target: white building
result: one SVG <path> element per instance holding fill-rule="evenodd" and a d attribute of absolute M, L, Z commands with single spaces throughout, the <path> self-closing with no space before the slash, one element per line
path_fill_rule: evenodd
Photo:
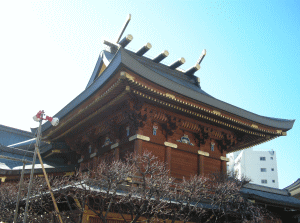
<path fill-rule="evenodd" d="M 276 152 L 272 151 L 256 151 L 251 148 L 239 152 L 228 154 L 230 161 L 228 164 L 228 171 L 230 172 L 232 171 L 236 173 L 238 178 L 240 179 L 244 176 L 250 179 L 252 183 L 256 184 L 275 188 L 279 188 L 277 165 Z"/>

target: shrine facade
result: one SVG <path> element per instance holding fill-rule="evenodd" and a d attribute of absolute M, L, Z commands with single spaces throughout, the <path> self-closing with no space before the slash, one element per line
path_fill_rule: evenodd
<path fill-rule="evenodd" d="M 42 126 L 43 140 L 49 142 L 53 147 L 44 153 L 44 157 L 62 157 L 71 165 L 77 165 L 83 170 L 94 167 L 102 159 L 124 159 L 128 152 L 142 153 L 145 149 L 150 151 L 162 161 L 168 165 L 172 176 L 179 179 L 193 175 L 216 173 L 226 173 L 227 153 L 248 148 L 285 135 L 293 126 L 294 120 L 279 119 L 261 116 L 216 99 L 201 89 L 199 78 L 195 76 L 205 55 L 205 50 L 196 65 L 185 71 L 178 67 L 185 62 L 183 57 L 168 66 L 160 62 L 170 54 L 166 50 L 152 60 L 143 56 L 152 46 L 148 43 L 135 53 L 125 48 L 132 39 L 132 35 L 128 35 L 118 43 L 104 42 L 105 49 L 100 53 L 96 66 L 85 90 L 59 112 L 55 116 L 60 119 L 60 123 L 56 128 L 47 122 Z M 59 148 L 55 148 L 56 144 L 60 144 Z"/>

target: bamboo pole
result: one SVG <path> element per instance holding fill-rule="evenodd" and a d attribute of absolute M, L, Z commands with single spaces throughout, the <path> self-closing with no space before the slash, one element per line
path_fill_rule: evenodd
<path fill-rule="evenodd" d="M 15 223 L 17 222 L 17 218 L 18 214 L 19 204 L 21 193 L 22 186 L 23 182 L 25 169 L 25 164 L 27 163 L 23 162 L 23 168 L 21 173 L 21 177 L 20 181 L 18 194 L 17 198 L 17 202 L 15 211 L 14 218 L 13 222 Z"/>
<path fill-rule="evenodd" d="M 30 177 L 30 182 L 29 182 L 27 198 L 26 203 L 24 216 L 23 223 L 26 223 L 28 212 L 29 201 L 31 196 L 30 194 L 31 194 L 32 183 L 34 172 L 35 161 L 36 161 L 37 146 L 36 145 L 33 157 L 32 167 Z M 37 145 L 38 144 L 40 139 L 41 131 L 41 126 L 42 120 L 39 121 L 39 125 L 36 141 Z"/>
<path fill-rule="evenodd" d="M 44 174 L 47 185 L 53 201 L 56 212 L 57 212 L 60 223 L 63 223 L 62 220 L 61 216 L 60 216 L 58 207 L 50 185 L 49 180 L 46 173 L 41 156 L 40 155 L 39 148 L 41 137 L 41 130 L 42 118 L 39 122 L 39 126 L 38 128 L 36 141 L 34 154 L 33 159 L 32 167 L 31 171 L 29 187 L 28 188 L 28 193 L 26 202 L 25 213 L 23 221 L 23 223 L 26 223 L 28 212 L 28 208 L 29 204 L 30 196 L 32 185 L 33 176 L 34 172 L 34 167 L 36 159 L 36 156 L 37 154 Z"/>
<path fill-rule="evenodd" d="M 0 159 L 4 159 L 16 161 L 22 162 L 26 164 L 27 163 L 31 163 L 33 162 L 24 159 L 20 159 L 6 156 L 0 155 Z"/>
<path fill-rule="evenodd" d="M 36 147 L 38 157 L 41 165 L 42 167 L 42 168 L 45 178 L 49 191 L 51 195 L 52 200 L 54 204 L 55 209 L 58 215 L 58 217 L 61 223 L 63 223 L 59 211 L 56 201 L 51 188 L 47 174 L 45 169 L 44 166 L 39 150 L 38 146 L 37 149 Z"/>

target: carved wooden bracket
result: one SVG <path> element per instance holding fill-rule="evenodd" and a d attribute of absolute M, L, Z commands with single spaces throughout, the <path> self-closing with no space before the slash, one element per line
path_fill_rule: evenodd
<path fill-rule="evenodd" d="M 125 113 L 128 119 L 133 123 L 133 127 L 135 127 L 137 131 L 137 129 L 144 126 L 147 120 L 147 108 L 144 108 L 143 106 L 143 102 L 132 100 L 133 101 L 129 101 L 129 110 L 125 111 Z M 134 103 L 135 102 L 137 103 Z"/>
<path fill-rule="evenodd" d="M 72 151 L 76 151 L 78 148 L 77 143 L 74 142 L 76 141 L 69 138 L 66 138 L 65 141 L 68 146 L 69 146 Z"/>
<path fill-rule="evenodd" d="M 182 121 L 182 127 L 190 129 L 194 131 L 199 132 L 200 130 L 200 129 L 199 125 L 191 122 L 186 121 Z"/>
<path fill-rule="evenodd" d="M 66 138 L 65 140 L 66 144 L 70 147 L 70 149 L 80 155 L 81 155 L 83 151 L 83 147 L 80 140 L 76 139 L 78 140 L 75 140 L 70 138 Z"/>
<path fill-rule="evenodd" d="M 168 116 L 170 115 L 166 116 L 167 119 L 165 124 L 163 124 L 163 129 L 165 133 L 169 136 L 172 136 L 175 132 L 176 134 L 176 132 L 182 124 L 181 121 L 182 120 L 173 116 Z"/>
<path fill-rule="evenodd" d="M 237 144 L 237 139 L 235 135 L 234 134 L 230 134 L 222 133 L 223 134 L 223 138 L 221 140 L 217 140 L 219 144 L 220 145 L 222 150 L 226 150 L 225 151 L 229 149 Z"/>
<path fill-rule="evenodd" d="M 207 139 L 208 139 L 209 134 L 207 130 L 208 129 L 206 129 L 202 126 L 200 126 L 199 138 L 198 139 L 200 144 L 204 145 L 205 144 Z"/>
<path fill-rule="evenodd" d="M 109 122 L 110 121 L 107 120 L 103 121 L 99 123 L 95 126 L 95 131 L 94 133 L 96 137 L 99 137 L 101 134 L 102 133 L 106 131 L 107 131 Z"/>
<path fill-rule="evenodd" d="M 157 111 L 153 112 L 153 119 L 154 119 L 160 122 L 165 122 L 169 119 L 168 118 L 165 113 L 159 112 L 155 112 Z"/>
<path fill-rule="evenodd" d="M 116 119 L 115 119 L 111 121 L 110 124 L 109 128 L 110 132 L 109 130 L 110 133 L 109 134 L 110 138 L 119 139 L 120 137 L 120 128 L 119 124 Z"/>
<path fill-rule="evenodd" d="M 137 129 L 144 126 L 147 119 L 147 114 L 142 114 L 142 112 L 130 111 L 132 112 L 127 113 L 128 117 L 128 119 L 132 122 L 134 127 Z"/>
<path fill-rule="evenodd" d="M 235 133 L 237 142 L 243 142 L 244 140 L 245 133 L 239 132 L 237 132 Z"/>
<path fill-rule="evenodd" d="M 89 131 L 84 134 L 82 138 L 82 143 L 87 143 L 92 146 L 93 150 L 94 149 L 98 148 L 99 145 L 98 144 L 97 135 L 94 133 L 96 133 L 96 129 L 93 129 Z"/>

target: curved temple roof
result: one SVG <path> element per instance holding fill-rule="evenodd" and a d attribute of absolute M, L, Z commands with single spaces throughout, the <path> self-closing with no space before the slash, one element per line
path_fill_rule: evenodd
<path fill-rule="evenodd" d="M 61 110 L 55 116 L 61 119 L 83 102 L 92 95 L 99 89 L 103 87 L 108 80 L 116 73 L 121 66 L 125 66 L 132 71 L 153 82 L 174 92 L 221 110 L 225 111 L 243 118 L 268 126 L 284 130 L 288 130 L 292 128 L 295 120 L 290 120 L 267 117 L 261 116 L 237 107 L 217 99 L 208 94 L 199 86 L 195 76 L 190 77 L 178 70 L 171 70 L 168 66 L 154 62 L 150 59 L 142 56 L 138 56 L 134 53 L 123 48 L 119 44 L 114 45 L 117 49 L 115 53 L 104 51 L 101 52 L 92 75 L 85 90 Z M 51 123 L 47 122 L 42 127 L 42 131 L 44 131 L 51 127 Z M 106 68 L 99 77 L 98 74 L 104 62 Z"/>
<path fill-rule="evenodd" d="M 255 200 L 273 204 L 274 205 L 287 207 L 300 209 L 300 200 L 296 198 L 292 197 L 286 189 L 280 189 L 272 188 L 255 184 L 249 183 L 245 185 L 244 185 L 242 189 L 241 188 L 241 193 L 246 197 L 250 199 L 255 199 Z"/>

